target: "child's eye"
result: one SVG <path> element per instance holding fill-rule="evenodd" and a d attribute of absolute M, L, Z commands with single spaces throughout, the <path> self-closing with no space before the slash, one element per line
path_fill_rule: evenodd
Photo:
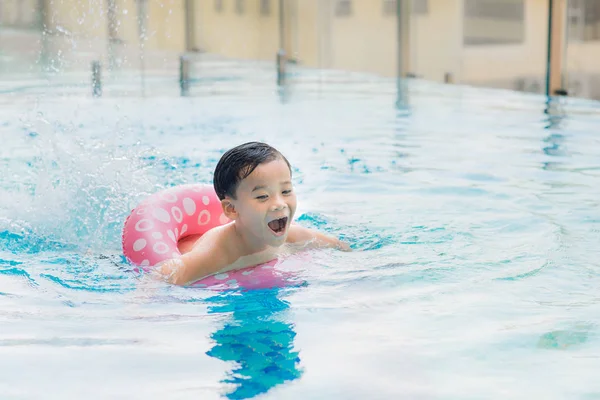
<path fill-rule="evenodd" d="M 292 190 L 284 190 L 282 193 L 285 195 L 291 194 Z"/>
<path fill-rule="evenodd" d="M 262 195 L 255 198 L 261 200 L 265 200 L 269 197 L 266 195 Z"/>

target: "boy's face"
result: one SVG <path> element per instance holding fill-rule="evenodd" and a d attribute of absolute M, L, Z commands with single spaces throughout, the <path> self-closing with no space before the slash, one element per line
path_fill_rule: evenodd
<path fill-rule="evenodd" d="M 254 240 L 258 243 L 273 246 L 279 246 L 285 243 L 291 222 L 296 209 L 296 197 L 291 180 L 291 174 L 287 163 L 279 158 L 273 161 L 258 165 L 250 175 L 239 183 L 236 194 L 237 199 L 228 199 L 234 206 L 236 224 Z"/>

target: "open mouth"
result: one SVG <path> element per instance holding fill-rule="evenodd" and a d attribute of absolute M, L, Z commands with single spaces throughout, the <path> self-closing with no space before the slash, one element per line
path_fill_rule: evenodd
<path fill-rule="evenodd" d="M 269 229 L 270 228 L 277 236 L 282 235 L 285 231 L 287 225 L 288 217 L 284 217 L 268 222 Z"/>

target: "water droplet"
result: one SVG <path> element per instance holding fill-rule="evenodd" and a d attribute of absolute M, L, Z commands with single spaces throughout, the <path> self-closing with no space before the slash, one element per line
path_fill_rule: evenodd
<path fill-rule="evenodd" d="M 121 12 L 125 15 L 128 14 L 128 10 L 126 9 L 125 9 Z"/>

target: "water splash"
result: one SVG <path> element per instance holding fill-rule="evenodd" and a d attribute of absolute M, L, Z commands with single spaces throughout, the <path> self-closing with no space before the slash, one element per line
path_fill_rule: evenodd
<path fill-rule="evenodd" d="M 13 172 L 11 177 L 2 181 L 0 185 L 0 230 L 5 230 L 8 245 L 17 244 L 25 240 L 29 241 L 31 245 L 22 245 L 21 251 L 35 250 L 38 243 L 47 240 L 60 242 L 64 246 L 76 246 L 82 249 L 100 250 L 107 247 L 118 248 L 121 227 L 126 215 L 142 196 L 148 195 L 159 186 L 160 180 L 150 172 L 154 167 L 143 161 L 142 154 L 148 154 L 148 148 L 129 148 L 119 144 L 119 136 L 108 138 L 82 138 L 78 134 L 81 129 L 76 123 L 65 124 L 48 122 L 42 114 L 38 114 L 33 120 L 26 118 L 22 121 L 27 131 L 36 133 L 24 135 L 16 151 L 22 150 L 23 155 L 5 161 Z M 26 240 L 16 239 L 17 235 L 26 236 Z"/>

